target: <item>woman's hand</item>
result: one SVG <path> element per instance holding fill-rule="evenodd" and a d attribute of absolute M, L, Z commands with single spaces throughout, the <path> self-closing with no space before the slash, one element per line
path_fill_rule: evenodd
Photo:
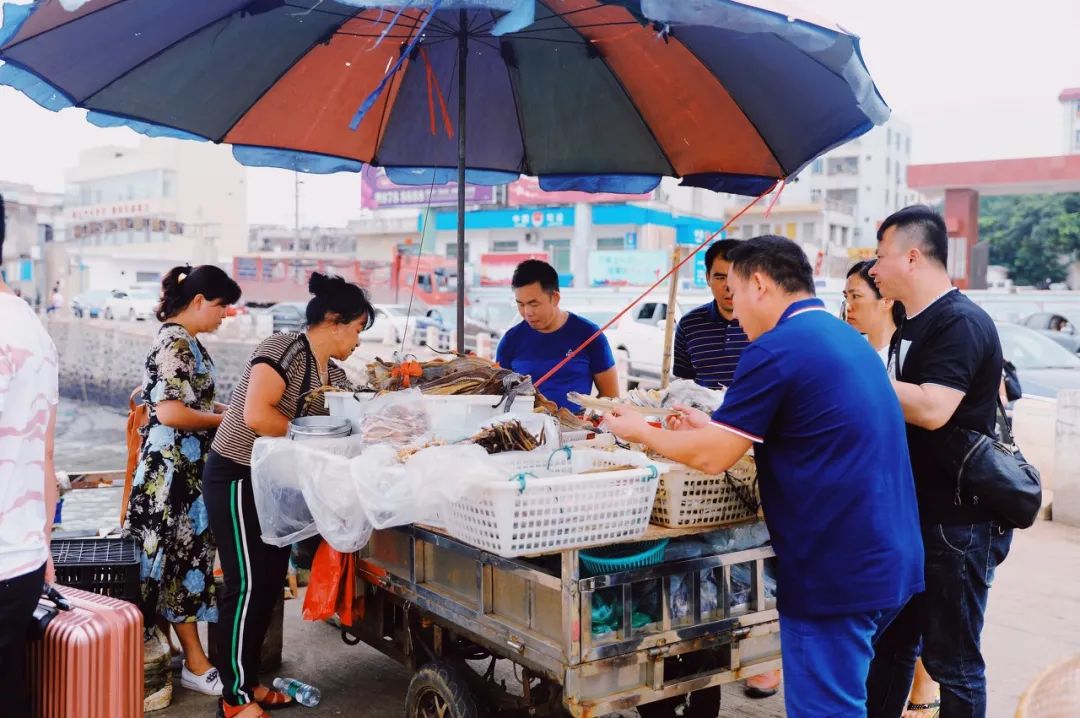
<path fill-rule="evenodd" d="M 667 423 L 667 428 L 671 430 L 680 431 L 685 431 L 704 428 L 710 425 L 711 421 L 711 417 L 707 414 L 699 410 L 689 406 L 680 404 L 673 407 L 679 413 L 668 418 Z"/>
<path fill-rule="evenodd" d="M 621 407 L 616 407 L 604 415 L 601 425 L 621 439 L 637 443 L 643 442 L 644 435 L 650 427 L 644 416 L 633 410 Z"/>

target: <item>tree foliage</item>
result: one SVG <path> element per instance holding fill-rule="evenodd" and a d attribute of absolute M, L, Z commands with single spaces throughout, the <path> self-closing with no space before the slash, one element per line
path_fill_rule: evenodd
<path fill-rule="evenodd" d="M 1016 284 L 1034 285 L 1046 282 L 1059 282 L 1065 279 L 1069 264 L 1080 256 L 1080 193 L 1065 194 L 987 197 L 980 199 L 980 239 L 990 242 L 989 263 L 1005 266 Z"/>

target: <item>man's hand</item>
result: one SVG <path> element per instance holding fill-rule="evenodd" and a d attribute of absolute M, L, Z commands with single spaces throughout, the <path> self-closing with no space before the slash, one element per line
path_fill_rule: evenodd
<path fill-rule="evenodd" d="M 676 431 L 684 431 L 704 428 L 710 425 L 711 421 L 711 417 L 707 414 L 695 408 L 685 405 L 678 404 L 673 407 L 679 414 L 669 417 L 667 421 L 667 428 Z"/>
<path fill-rule="evenodd" d="M 615 407 L 609 413 L 605 414 L 601 425 L 621 439 L 632 442 L 640 443 L 650 427 L 644 416 L 633 410 L 621 407 Z"/>

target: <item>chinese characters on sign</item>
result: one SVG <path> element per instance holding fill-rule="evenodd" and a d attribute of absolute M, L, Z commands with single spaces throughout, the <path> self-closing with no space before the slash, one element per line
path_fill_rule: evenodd
<path fill-rule="evenodd" d="M 511 220 L 514 228 L 527 228 L 560 227 L 566 226 L 566 217 L 563 211 L 558 210 L 538 211 L 527 211 L 515 212 L 512 216 Z"/>

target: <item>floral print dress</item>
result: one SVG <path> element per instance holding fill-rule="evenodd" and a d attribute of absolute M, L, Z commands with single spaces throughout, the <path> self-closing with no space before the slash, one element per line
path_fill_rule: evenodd
<path fill-rule="evenodd" d="M 214 432 L 178 430 L 160 423 L 155 411 L 159 402 L 175 400 L 200 411 L 214 411 L 215 375 L 213 363 L 203 346 L 180 325 L 166 323 L 161 327 L 146 361 L 142 398 L 149 408 L 149 422 L 143 430 L 143 444 L 133 479 L 124 533 L 136 539 L 141 548 L 142 609 L 148 623 L 158 615 L 173 623 L 217 620 L 213 574 L 215 547 L 201 490 L 202 471 Z"/>

